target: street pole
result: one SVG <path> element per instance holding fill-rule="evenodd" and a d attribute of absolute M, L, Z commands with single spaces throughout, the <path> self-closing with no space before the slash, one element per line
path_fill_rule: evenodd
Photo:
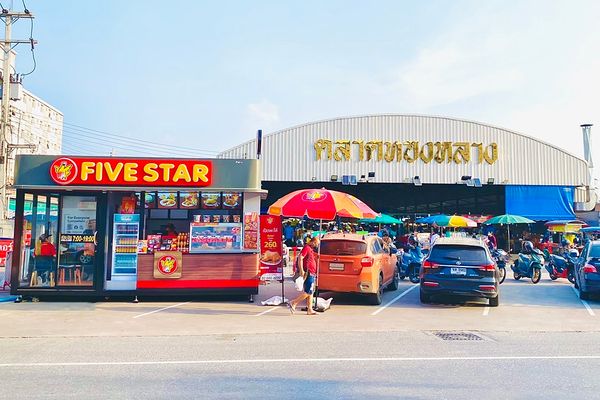
<path fill-rule="evenodd" d="M 30 19 L 35 18 L 27 9 L 22 12 L 14 12 L 3 8 L 0 17 L 5 23 L 5 34 L 2 42 L 4 55 L 2 77 L 2 99 L 0 104 L 1 112 L 0 143 L 0 177 L 2 185 L 0 191 L 0 224 L 6 221 L 8 205 L 7 196 L 7 185 L 8 163 L 10 142 L 9 138 L 10 128 L 10 108 L 11 62 L 13 45 L 29 43 L 32 47 L 35 43 L 31 37 L 29 40 L 12 40 L 11 36 L 12 24 L 21 18 Z"/>
<path fill-rule="evenodd" d="M 2 178 L 2 186 L 0 192 L 0 219 L 3 223 L 6 219 L 7 211 L 6 190 L 8 167 L 7 159 L 8 153 L 8 143 L 7 136 L 10 119 L 9 115 L 10 111 L 10 85 L 11 49 L 11 38 L 12 18 L 11 14 L 4 17 L 5 27 L 5 32 L 3 44 L 4 60 L 3 64 L 2 85 L 2 99 L 1 103 L 2 113 L 2 121 L 0 139 L 0 175 Z"/>

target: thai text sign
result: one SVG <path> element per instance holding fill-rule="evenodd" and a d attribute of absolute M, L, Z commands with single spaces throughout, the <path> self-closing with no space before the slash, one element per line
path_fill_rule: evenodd
<path fill-rule="evenodd" d="M 6 265 L 6 261 L 7 255 L 8 253 L 13 251 L 13 239 L 4 238 L 0 238 L 0 266 L 4 266 Z"/>
<path fill-rule="evenodd" d="M 50 167 L 50 175 L 53 181 L 60 185 L 120 186 L 191 186 L 195 187 L 202 186 L 207 186 L 211 185 L 212 169 L 211 161 L 187 160 L 145 159 L 95 158 L 62 157 L 54 160 Z"/>
<path fill-rule="evenodd" d="M 421 161 L 427 164 L 434 161 L 440 164 L 447 163 L 465 164 L 475 160 L 480 163 L 494 164 L 498 158 L 498 146 L 496 142 L 486 145 L 482 143 L 439 141 L 422 143 L 418 141 L 388 141 L 374 140 L 370 141 L 358 140 L 339 140 L 319 139 L 314 144 L 317 161 L 323 159 L 339 161 L 368 161 L 373 160 L 377 161 L 398 162 L 404 161 L 410 163 Z"/>
<path fill-rule="evenodd" d="M 260 215 L 260 249 L 261 253 L 260 260 L 260 272 L 261 280 L 281 280 L 283 271 L 282 268 L 282 225 L 280 216 Z"/>

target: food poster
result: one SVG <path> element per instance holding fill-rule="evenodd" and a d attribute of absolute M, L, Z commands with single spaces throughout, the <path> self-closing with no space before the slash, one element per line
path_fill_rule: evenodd
<path fill-rule="evenodd" d="M 201 192 L 201 199 L 202 209 L 219 209 L 221 206 L 221 192 Z"/>
<path fill-rule="evenodd" d="M 242 193 L 238 192 L 223 192 L 222 197 L 222 205 L 224 209 L 240 209 L 242 204 Z"/>
<path fill-rule="evenodd" d="M 237 251 L 241 250 L 241 235 L 242 229 L 241 224 L 229 223 L 214 224 L 210 223 L 192 223 L 190 226 L 190 253 L 206 253 L 224 251 Z"/>
<path fill-rule="evenodd" d="M 182 277 L 182 272 L 183 262 L 182 253 L 178 251 L 159 251 L 154 254 L 154 264 L 153 277 L 156 279 L 178 279 Z"/>
<path fill-rule="evenodd" d="M 177 208 L 177 192 L 158 192 L 158 208 L 161 209 L 170 209 Z"/>
<path fill-rule="evenodd" d="M 157 200 L 157 194 L 154 192 L 146 192 L 145 194 L 145 198 L 144 200 L 146 209 L 151 209 L 156 208 Z"/>
<path fill-rule="evenodd" d="M 258 232 L 259 214 L 254 212 L 244 214 L 244 250 L 258 250 Z"/>
<path fill-rule="evenodd" d="M 282 225 L 280 216 L 260 215 L 260 272 L 261 280 L 281 280 L 283 272 L 282 265 Z"/>
<path fill-rule="evenodd" d="M 197 209 L 199 206 L 199 196 L 198 192 L 180 192 L 180 208 L 183 209 Z"/>

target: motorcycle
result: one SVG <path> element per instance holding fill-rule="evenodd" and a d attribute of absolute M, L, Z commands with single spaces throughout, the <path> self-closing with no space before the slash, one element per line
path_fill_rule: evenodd
<path fill-rule="evenodd" d="M 420 246 L 408 246 L 398 258 L 397 264 L 399 273 L 399 278 L 402 280 L 408 277 L 411 283 L 419 283 L 420 281 L 419 274 L 422 263 L 425 257 L 425 254 Z"/>
<path fill-rule="evenodd" d="M 499 269 L 499 282 L 501 285 L 504 281 L 506 276 L 506 265 L 509 260 L 509 256 L 507 252 L 501 249 L 492 249 L 491 254 L 497 265 Z"/>
<path fill-rule="evenodd" d="M 566 278 L 570 283 L 575 283 L 575 278 L 574 274 L 575 264 L 579 254 L 576 249 L 570 249 L 561 255 L 555 254 L 550 254 L 546 248 L 544 251 L 544 255 L 548 262 L 545 267 L 549 274 L 551 279 L 555 280 L 559 278 Z"/>
<path fill-rule="evenodd" d="M 541 278 L 541 269 L 544 264 L 544 260 L 543 253 L 538 249 L 534 249 L 532 245 L 528 251 L 521 251 L 518 256 L 518 259 L 511 265 L 514 275 L 514 279 L 518 280 L 522 277 L 526 277 L 531 278 L 532 283 L 537 284 Z"/>

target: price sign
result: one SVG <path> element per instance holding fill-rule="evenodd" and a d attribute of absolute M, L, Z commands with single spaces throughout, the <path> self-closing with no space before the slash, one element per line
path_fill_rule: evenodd
<path fill-rule="evenodd" d="M 260 259 L 260 270 L 261 280 L 281 280 L 283 275 L 282 258 L 282 233 L 281 216 L 260 215 L 260 248 L 261 252 Z"/>

